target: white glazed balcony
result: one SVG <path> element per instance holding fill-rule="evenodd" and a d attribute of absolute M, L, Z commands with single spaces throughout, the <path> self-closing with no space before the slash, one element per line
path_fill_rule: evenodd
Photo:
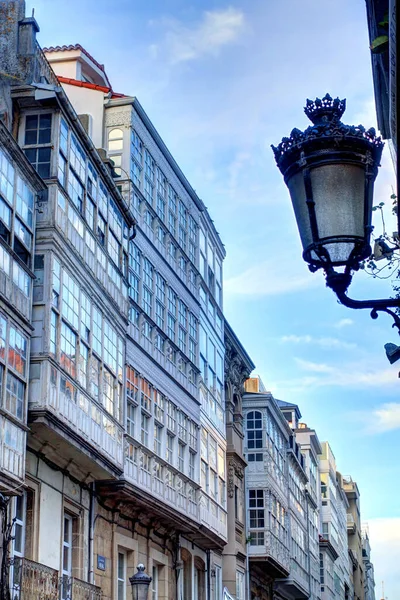
<path fill-rule="evenodd" d="M 250 557 L 271 557 L 280 565 L 289 572 L 290 566 L 290 559 L 289 550 L 286 544 L 272 533 L 269 529 L 264 529 L 264 545 L 248 545 L 248 552 Z"/>
<path fill-rule="evenodd" d="M 220 506 L 212 499 L 202 493 L 200 499 L 199 506 L 200 504 L 200 519 L 201 523 L 225 540 L 227 540 L 227 514 L 225 509 Z"/>
<path fill-rule="evenodd" d="M 26 433 L 16 425 L 5 417 L 0 416 L 0 472 L 4 475 L 23 481 L 24 477 L 25 457 L 26 437 Z"/>
<path fill-rule="evenodd" d="M 7 275 L 4 271 L 0 270 L 0 295 L 3 295 L 13 307 L 13 308 L 27 319 L 31 320 L 31 298 L 24 294 L 20 288 L 14 283 L 11 276 Z M 11 266 L 11 274 L 12 272 L 12 260 L 10 260 Z"/>
<path fill-rule="evenodd" d="M 60 373 L 54 385 L 50 381 L 51 364 L 45 361 L 41 365 L 41 379 L 31 381 L 29 391 L 29 409 L 32 413 L 45 410 L 50 412 L 73 432 L 74 436 L 78 435 L 82 441 L 96 449 L 102 456 L 122 470 L 123 466 L 123 427 L 112 418 L 103 407 L 98 404 L 91 398 L 77 389 L 74 397 L 69 393 L 62 393 L 60 387 Z"/>
<path fill-rule="evenodd" d="M 72 224 L 67 214 L 57 205 L 57 213 L 56 222 L 63 235 L 67 238 L 73 247 L 79 254 L 94 276 L 101 284 L 109 295 L 114 301 L 125 316 L 127 313 L 129 304 L 128 297 L 128 288 L 121 276 L 117 274 L 120 279 L 119 287 L 111 277 L 108 271 L 114 268 L 111 262 L 101 248 L 96 240 L 87 230 L 86 226 L 82 220 L 82 237 Z M 85 235 L 89 236 L 94 243 L 94 247 L 97 255 L 91 251 L 85 240 Z"/>
<path fill-rule="evenodd" d="M 198 521 L 197 489 L 191 483 L 186 481 L 178 475 L 174 475 L 174 485 L 172 482 L 172 477 L 168 479 L 156 476 L 152 463 L 153 459 L 149 459 L 148 467 L 152 470 L 147 470 L 140 459 L 140 452 L 148 459 L 148 455 L 141 449 L 137 451 L 138 455 L 137 462 L 127 459 L 125 461 L 124 475 L 129 482 L 148 492 L 157 499 L 158 502 L 164 503 L 187 516 L 194 521 Z"/>

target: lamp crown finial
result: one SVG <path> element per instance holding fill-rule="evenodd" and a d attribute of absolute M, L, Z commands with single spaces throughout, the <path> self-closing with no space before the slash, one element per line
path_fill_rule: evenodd
<path fill-rule="evenodd" d="M 330 122 L 339 122 L 346 108 L 346 99 L 340 100 L 338 97 L 334 99 L 327 93 L 322 99 L 318 98 L 314 100 L 307 99 L 304 111 L 307 116 L 312 122 L 315 125 Z"/>

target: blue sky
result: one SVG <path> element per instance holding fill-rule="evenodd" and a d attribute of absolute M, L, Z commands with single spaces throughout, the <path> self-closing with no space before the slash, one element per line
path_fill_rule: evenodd
<path fill-rule="evenodd" d="M 348 99 L 344 122 L 376 125 L 364 0 L 302 0 L 239 0 L 235 2 L 212 0 L 123 0 L 113 3 L 104 0 L 28 1 L 27 14 L 34 5 L 41 32 L 38 37 L 42 46 L 79 42 L 105 66 L 115 91 L 137 96 L 200 197 L 208 207 L 228 251 L 225 266 L 225 314 L 257 366 L 256 371 L 278 399 L 299 403 L 304 421 L 316 429 L 321 440 L 329 440 L 342 473 L 352 475 L 361 490 L 362 518 L 369 522 L 378 598 L 381 594 L 380 581 L 385 579 L 385 593 L 390 600 L 400 593 L 395 567 L 400 563 L 400 512 L 398 496 L 400 437 L 399 367 L 389 365 L 382 344 L 399 339 L 385 314 L 372 322 L 367 311 L 352 311 L 338 304 L 319 273 L 311 275 L 301 258 L 300 243 L 286 188 L 269 149 L 295 127 L 308 126 L 303 110 L 305 99 L 330 93 Z M 357 273 L 350 293 L 355 297 L 385 297 L 391 292 L 388 283 L 370 279 Z M 388 204 L 394 179 L 389 153 L 385 152 L 374 199 Z"/>

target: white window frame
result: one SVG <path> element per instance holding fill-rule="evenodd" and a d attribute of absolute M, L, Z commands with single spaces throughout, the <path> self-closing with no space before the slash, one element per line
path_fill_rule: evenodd
<path fill-rule="evenodd" d="M 127 555 L 126 551 L 119 547 L 118 546 L 117 555 L 117 568 L 116 572 L 117 576 L 117 600 L 126 600 L 127 576 Z M 120 557 L 123 557 L 123 575 L 121 578 L 119 574 L 120 566 Z M 122 583 L 122 594 L 121 596 L 119 583 Z"/>
<path fill-rule="evenodd" d="M 158 600 L 159 598 L 159 567 L 157 564 L 153 564 L 152 571 L 151 593 L 151 600 Z"/>
<path fill-rule="evenodd" d="M 64 513 L 63 518 L 63 540 L 62 545 L 63 549 L 62 556 L 62 575 L 66 575 L 71 576 L 72 574 L 72 547 L 73 525 L 73 516 L 67 513 Z M 64 548 L 68 548 L 68 557 L 69 567 L 70 568 L 66 569 L 64 563 Z M 70 542 L 65 541 L 65 521 L 68 521 L 68 530 L 69 534 Z"/>

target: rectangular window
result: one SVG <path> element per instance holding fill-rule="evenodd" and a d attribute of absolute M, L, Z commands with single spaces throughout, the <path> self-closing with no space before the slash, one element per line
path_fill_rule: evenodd
<path fill-rule="evenodd" d="M 142 306 L 147 315 L 151 317 L 152 315 L 152 302 L 153 296 L 149 289 L 144 285 L 143 287 L 142 294 Z"/>
<path fill-rule="evenodd" d="M 208 466 L 202 459 L 201 461 L 200 480 L 200 484 L 203 490 L 207 491 L 208 481 Z"/>
<path fill-rule="evenodd" d="M 244 583 L 244 573 L 239 571 L 236 571 L 236 600 L 245 600 Z"/>
<path fill-rule="evenodd" d="M 91 360 L 90 384 L 90 392 L 93 397 L 99 402 L 99 388 L 100 366 L 100 362 L 96 357 L 92 355 Z"/>
<path fill-rule="evenodd" d="M 107 320 L 104 319 L 104 327 L 103 350 L 104 361 L 111 369 L 115 374 L 117 370 L 117 335 L 116 333 Z"/>
<path fill-rule="evenodd" d="M 87 296 L 82 292 L 80 293 L 81 305 L 80 333 L 83 340 L 89 342 L 90 338 L 91 322 L 91 302 Z"/>
<path fill-rule="evenodd" d="M 92 348 L 101 358 L 102 354 L 102 344 L 103 346 L 102 337 L 102 316 L 99 310 L 95 307 L 93 307 L 93 323 Z"/>
<path fill-rule="evenodd" d="M 15 497 L 14 502 L 14 518 L 13 543 L 13 556 L 24 558 L 25 552 L 26 522 L 26 509 L 27 493 L 24 492 L 20 495 Z M 17 574 L 18 568 L 14 567 L 14 571 L 13 575 Z"/>
<path fill-rule="evenodd" d="M 161 446 L 162 428 L 161 426 L 156 424 L 154 427 L 154 441 L 153 439 L 154 445 L 154 451 L 157 455 L 161 456 Z"/>
<path fill-rule="evenodd" d="M 145 150 L 145 173 L 149 180 L 153 183 L 154 183 L 154 179 L 155 165 L 154 161 L 150 153 L 146 148 Z"/>
<path fill-rule="evenodd" d="M 89 364 L 88 365 L 89 357 L 89 351 L 86 345 L 81 342 L 79 352 L 80 352 L 79 361 L 79 383 L 86 389 L 87 385 L 87 381 Z"/>
<path fill-rule="evenodd" d="M 126 416 L 127 423 L 126 428 L 127 426 L 127 433 L 133 437 L 134 437 L 134 430 L 135 420 L 136 406 L 129 402 L 127 404 L 127 418 Z"/>
<path fill-rule="evenodd" d="M 175 338 L 176 334 L 175 335 L 176 323 L 176 319 L 169 314 L 168 315 L 168 325 L 167 332 L 170 339 L 174 342 L 175 342 Z"/>
<path fill-rule="evenodd" d="M 150 205 L 152 205 L 153 199 L 154 186 L 153 185 L 146 176 L 144 182 L 144 194 L 147 201 Z"/>
<path fill-rule="evenodd" d="M 16 208 L 17 213 L 28 226 L 32 228 L 33 220 L 34 196 L 31 190 L 28 186 L 20 176 L 18 176 L 17 183 Z"/>
<path fill-rule="evenodd" d="M 31 164 L 35 169 L 41 177 L 45 179 L 50 177 L 51 151 L 51 147 L 45 147 L 41 148 L 33 148 L 25 149 L 24 152 L 27 158 Z"/>
<path fill-rule="evenodd" d="M 63 527 L 62 570 L 63 579 L 65 582 L 65 579 L 71 577 L 72 573 L 72 556 L 73 534 L 73 519 L 71 515 L 64 513 Z M 63 589 L 63 598 L 67 598 L 67 589 Z M 63 588 L 68 586 L 67 582 Z"/>
<path fill-rule="evenodd" d="M 153 389 L 152 385 L 145 379 L 141 377 L 141 406 L 150 413 L 152 412 L 152 407 Z"/>
<path fill-rule="evenodd" d="M 19 375 L 25 376 L 26 372 L 27 350 L 27 340 L 17 329 L 10 325 L 9 332 L 9 339 L 8 362 L 9 366 L 13 368 Z"/>
<path fill-rule="evenodd" d="M 117 600 L 126 600 L 126 557 L 125 553 L 118 551 L 117 578 Z"/>
<path fill-rule="evenodd" d="M 34 145 L 47 144 L 51 142 L 51 135 L 52 113 L 43 113 L 45 114 L 31 115 L 26 115 L 25 132 L 25 136 L 24 145 Z"/>
<path fill-rule="evenodd" d="M 152 572 L 151 593 L 152 595 L 151 600 L 158 600 L 159 598 L 158 592 L 159 584 L 158 570 L 158 566 L 154 565 L 153 564 Z"/>
<path fill-rule="evenodd" d="M 141 189 L 142 183 L 142 170 L 139 165 L 134 161 L 136 160 L 132 160 L 131 167 L 131 178 L 136 186 L 137 186 L 137 188 Z"/>
<path fill-rule="evenodd" d="M 104 369 L 103 374 L 103 404 L 107 412 L 114 416 L 119 417 L 119 415 L 115 414 L 115 404 L 114 393 L 115 379 L 110 372 L 106 369 Z"/>
<path fill-rule="evenodd" d="M 72 277 L 69 276 L 67 272 L 63 269 L 62 304 L 62 315 L 77 331 L 79 327 L 79 287 Z"/>
<path fill-rule="evenodd" d="M 154 393 L 154 416 L 160 423 L 164 424 L 164 416 L 165 398 L 160 392 L 156 391 Z"/>
<path fill-rule="evenodd" d="M 153 280 L 154 270 L 153 266 L 147 258 L 145 258 L 143 262 L 143 279 L 145 286 L 146 284 L 151 291 L 153 288 Z"/>
<path fill-rule="evenodd" d="M 250 545 L 264 545 L 265 512 L 264 507 L 264 490 L 260 489 L 249 490 L 249 525 L 251 536 Z M 263 530 L 261 531 L 253 531 L 255 530 Z"/>
<path fill-rule="evenodd" d="M 222 600 L 222 570 L 220 566 L 215 566 L 215 570 L 214 591 L 214 599 L 212 600 Z"/>
<path fill-rule="evenodd" d="M 141 418 L 141 443 L 146 446 L 148 446 L 148 437 L 149 417 L 148 417 L 142 413 Z"/>
<path fill-rule="evenodd" d="M 171 432 L 175 433 L 176 429 L 176 408 L 172 402 L 168 401 L 166 402 L 167 416 L 167 427 Z"/>
<path fill-rule="evenodd" d="M 189 453 L 189 476 L 193 481 L 195 478 L 195 461 L 196 455 L 191 450 Z"/>
<path fill-rule="evenodd" d="M 11 206 L 13 204 L 15 171 L 11 162 L 1 150 L 0 153 L 0 191 L 1 193 Z"/>
<path fill-rule="evenodd" d="M 138 162 L 141 166 L 143 162 L 143 144 L 140 138 L 134 130 L 132 130 L 131 143 L 132 153 L 134 157 Z"/>
<path fill-rule="evenodd" d="M 57 342 L 57 330 L 58 316 L 52 309 L 51 313 L 50 332 L 50 352 L 54 357 L 56 356 Z"/>
<path fill-rule="evenodd" d="M 67 161 L 61 153 L 59 153 L 58 160 L 58 180 L 61 185 L 65 190 L 67 186 Z"/>
<path fill-rule="evenodd" d="M 186 348 L 186 331 L 180 326 L 179 325 L 178 336 L 178 344 L 180 349 L 185 353 L 186 353 L 187 349 Z"/>
<path fill-rule="evenodd" d="M 74 134 L 71 134 L 70 153 L 70 165 L 83 183 L 86 181 L 85 173 L 86 175 L 86 157 L 83 149 Z"/>
<path fill-rule="evenodd" d="M 60 347 L 61 351 L 60 358 L 61 365 L 74 379 L 76 376 L 76 344 L 77 336 L 66 323 L 62 322 L 61 326 Z"/>
<path fill-rule="evenodd" d="M 185 469 L 184 468 L 184 460 L 185 450 L 185 446 L 183 445 L 179 442 L 178 445 L 178 468 L 181 473 L 184 473 Z"/>
<path fill-rule="evenodd" d="M 7 375 L 5 395 L 5 408 L 7 411 L 18 419 L 23 420 L 25 413 L 24 403 L 25 391 L 25 384 L 14 376 L 12 373 L 8 372 Z"/>
<path fill-rule="evenodd" d="M 173 448 L 174 440 L 173 436 L 172 436 L 168 434 L 167 436 L 166 453 L 166 459 L 172 466 L 173 462 Z"/>
<path fill-rule="evenodd" d="M 81 215 L 83 211 L 83 204 L 84 190 L 83 186 L 80 182 L 72 170 L 69 174 L 68 185 L 68 192 L 71 200 L 75 206 L 78 210 Z"/>

